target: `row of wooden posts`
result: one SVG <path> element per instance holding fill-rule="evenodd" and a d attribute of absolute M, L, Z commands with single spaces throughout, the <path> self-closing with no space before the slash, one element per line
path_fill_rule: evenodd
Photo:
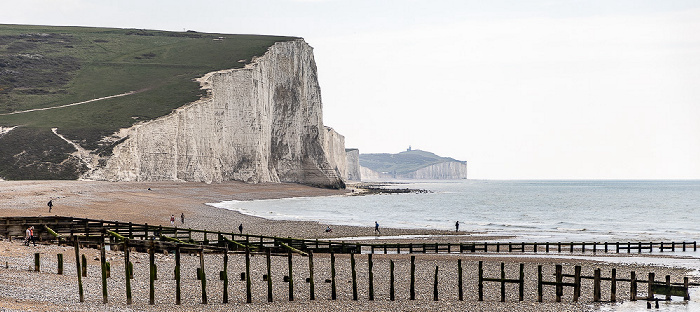
<path fill-rule="evenodd" d="M 593 276 L 582 276 L 580 266 L 574 266 L 574 274 L 562 274 L 562 265 L 555 265 L 555 281 L 546 281 L 542 271 L 542 265 L 538 265 L 538 277 L 537 302 L 543 302 L 543 290 L 545 286 L 554 286 L 557 303 L 561 301 L 564 287 L 573 287 L 573 302 L 579 301 L 582 279 L 592 279 L 594 284 L 593 299 L 596 302 L 601 300 L 601 281 L 610 281 L 610 301 L 616 301 L 617 284 L 621 282 L 629 282 L 630 300 L 637 300 L 637 283 L 647 283 L 647 300 L 652 300 L 655 294 L 665 294 L 668 301 L 671 296 L 680 296 L 689 301 L 689 286 L 700 286 L 700 284 L 689 283 L 688 277 L 684 277 L 683 283 L 671 283 L 669 275 L 663 283 L 655 281 L 654 273 L 650 273 L 647 280 L 638 280 L 633 270 L 630 274 L 630 279 L 618 278 L 615 269 L 611 270 L 610 277 L 601 277 L 601 269 L 595 269 Z M 519 301 L 523 301 L 525 280 L 524 264 L 520 264 L 518 278 L 506 278 L 505 264 L 501 263 L 500 278 L 484 278 L 483 262 L 479 260 L 478 271 L 478 301 L 484 301 L 484 283 L 489 282 L 500 283 L 501 301 L 506 301 L 506 284 L 517 284 Z M 81 261 L 79 240 L 75 240 L 73 245 L 75 251 L 79 298 L 80 302 L 84 302 L 82 277 L 87 276 L 87 263 L 84 254 Z M 130 260 L 129 240 L 124 240 L 123 245 L 125 268 L 126 304 L 132 304 L 131 280 L 133 278 L 133 265 Z M 149 248 L 149 304 L 155 304 L 155 280 L 157 280 L 157 269 L 154 259 L 155 248 Z M 246 284 L 246 303 L 252 303 L 252 295 L 250 250 L 245 250 L 245 272 L 241 273 L 241 278 Z M 104 244 L 101 249 L 100 256 L 103 303 L 108 303 L 106 279 L 110 277 L 110 266 L 105 257 L 105 249 Z M 202 303 L 207 304 L 206 275 L 204 269 L 204 249 L 192 250 L 188 245 L 189 251 L 199 252 L 200 266 L 197 270 L 197 278 L 201 281 Z M 176 304 L 181 304 L 181 270 L 180 263 L 181 247 L 176 247 L 175 252 L 175 263 L 174 276 L 176 283 Z M 223 282 L 223 303 L 228 303 L 228 252 L 223 252 L 223 271 L 220 271 L 220 278 Z M 273 302 L 272 286 L 271 255 L 269 248 L 266 252 L 267 273 L 262 278 L 267 281 L 267 301 Z M 313 253 L 308 253 L 309 273 L 307 280 L 309 284 L 309 299 L 315 301 L 315 289 Z M 289 270 L 284 282 L 288 282 L 289 301 L 294 301 L 294 287 L 292 265 L 292 250 L 287 253 Z M 331 300 L 337 299 L 335 254 L 330 253 L 331 278 L 325 282 L 331 283 Z M 358 288 L 355 255 L 351 253 L 350 258 L 352 281 L 352 299 L 358 301 Z M 410 279 L 409 300 L 416 300 L 415 256 L 410 256 Z M 374 278 L 372 254 L 367 254 L 369 299 L 374 301 Z M 396 299 L 394 268 L 394 260 L 389 261 L 389 297 L 392 301 Z M 458 297 L 460 301 L 464 299 L 462 259 L 457 259 L 458 273 Z M 438 285 L 438 277 L 439 267 L 435 265 L 435 273 L 433 283 L 433 300 L 439 300 Z M 58 253 L 58 274 L 63 274 L 63 255 Z M 38 252 L 35 256 L 35 270 L 40 271 L 40 257 Z M 564 281 L 564 278 L 573 278 L 573 281 Z"/>
<path fill-rule="evenodd" d="M 149 240 L 155 237 L 159 240 L 223 248 L 242 251 L 247 248 L 258 250 L 273 248 L 273 252 L 284 252 L 284 248 L 278 248 L 284 244 L 302 251 L 345 253 L 438 253 L 491 252 L 572 252 L 608 252 L 627 253 L 636 252 L 697 251 L 697 242 L 691 242 L 530 242 L 490 242 L 432 243 L 353 243 L 329 240 L 284 238 L 260 235 L 229 233 L 223 232 L 159 226 L 113 221 L 55 216 L 45 217 L 0 217 L 0 235 L 22 237 L 27 227 L 33 225 L 40 240 L 55 238 L 60 240 L 65 234 L 70 242 L 74 236 L 80 236 L 81 241 L 95 245 L 101 244 L 106 232 L 115 233 L 107 238 L 112 242 L 116 235 L 133 240 Z"/>
<path fill-rule="evenodd" d="M 382 252 L 385 254 L 390 253 L 399 253 L 403 250 L 409 253 L 430 253 L 475 252 L 479 251 L 484 252 L 530 252 L 537 253 L 543 251 L 547 253 L 555 251 L 561 253 L 566 251 L 573 253 L 575 250 L 584 253 L 590 250 L 594 253 L 599 252 L 603 252 L 607 253 L 611 251 L 618 253 L 625 252 L 630 253 L 633 251 L 639 252 L 646 251 L 653 252 L 655 248 L 658 252 L 670 251 L 675 252 L 677 249 L 684 252 L 690 249 L 697 252 L 697 242 L 682 242 L 572 242 L 533 242 L 527 243 L 523 242 L 517 243 L 510 242 L 478 243 L 399 243 L 367 244 L 359 244 L 361 251 L 366 251 L 370 253 L 375 253 Z"/>

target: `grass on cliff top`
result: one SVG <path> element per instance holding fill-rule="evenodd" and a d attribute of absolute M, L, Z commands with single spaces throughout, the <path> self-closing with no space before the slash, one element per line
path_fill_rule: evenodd
<path fill-rule="evenodd" d="M 372 154 L 360 154 L 359 162 L 361 166 L 365 167 L 377 172 L 384 172 L 392 174 L 406 174 L 428 166 L 445 162 L 462 162 L 452 158 L 442 157 L 430 152 L 418 150 L 411 150 L 393 154 L 384 153 Z"/>
<path fill-rule="evenodd" d="M 54 107 L 134 91 L 141 91 L 132 95 L 75 106 L 13 115 L 0 115 L 0 126 L 20 126 L 37 129 L 59 128 L 59 132 L 89 148 L 95 148 L 98 139 L 140 121 L 149 120 L 166 115 L 176 108 L 198 99 L 203 93 L 195 79 L 211 71 L 242 67 L 254 57 L 262 55 L 276 42 L 298 39 L 294 37 L 214 34 L 191 32 L 174 32 L 128 29 L 10 25 L 0 25 L 0 114 L 39 108 Z"/>

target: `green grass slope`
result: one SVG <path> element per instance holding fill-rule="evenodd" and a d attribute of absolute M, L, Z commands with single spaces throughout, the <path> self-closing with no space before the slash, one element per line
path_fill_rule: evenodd
<path fill-rule="evenodd" d="M 463 162 L 451 158 L 441 157 L 433 153 L 419 150 L 409 150 L 395 154 L 382 153 L 376 154 L 360 154 L 360 158 L 359 162 L 361 166 L 365 167 L 377 172 L 382 172 L 399 175 L 406 174 L 428 166 L 445 162 Z"/>
<path fill-rule="evenodd" d="M 263 55 L 270 46 L 277 42 L 298 39 L 293 37 L 215 34 L 192 32 L 172 32 L 148 30 L 14 25 L 0 25 L 0 127 L 20 126 L 24 131 L 13 131 L 0 137 L 0 177 L 11 179 L 38 177 L 49 179 L 75 179 L 77 174 L 66 174 L 72 170 L 52 168 L 65 162 L 70 163 L 67 151 L 73 148 L 69 145 L 59 148 L 60 142 L 46 145 L 51 128 L 58 128 L 59 133 L 90 150 L 109 150 L 110 146 L 98 146 L 101 138 L 138 122 L 154 119 L 168 114 L 174 109 L 196 100 L 204 94 L 194 79 L 212 71 L 243 67 L 255 56 Z M 14 114 L 9 113 L 28 110 L 55 107 L 124 93 L 137 90 L 135 94 L 68 107 Z M 60 149 L 64 157 L 42 158 L 41 154 L 54 155 Z M 33 157 L 18 157 L 31 152 Z"/>

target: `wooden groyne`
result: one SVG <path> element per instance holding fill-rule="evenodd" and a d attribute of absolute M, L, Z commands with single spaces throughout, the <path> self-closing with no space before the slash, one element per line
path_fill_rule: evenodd
<path fill-rule="evenodd" d="M 156 291 L 156 284 L 163 278 L 170 279 L 169 271 L 175 281 L 175 305 L 181 305 L 181 283 L 199 283 L 201 291 L 201 304 L 208 304 L 210 292 L 222 292 L 222 303 L 237 302 L 261 302 L 264 293 L 268 302 L 274 302 L 273 283 L 283 282 L 287 291 L 287 296 L 280 296 L 278 287 L 277 300 L 295 301 L 295 295 L 308 292 L 307 300 L 349 300 L 350 286 L 352 290 L 352 300 L 418 300 L 417 292 L 427 293 L 432 287 L 432 300 L 437 301 L 441 298 L 455 298 L 459 301 L 512 301 L 545 302 L 580 301 L 583 296 L 589 302 L 616 302 L 621 289 L 629 293 L 629 300 L 670 300 L 674 296 L 690 301 L 689 287 L 700 285 L 689 281 L 688 277 L 679 278 L 666 275 L 664 280 L 655 280 L 655 272 L 648 272 L 647 279 L 639 279 L 634 271 L 629 271 L 629 278 L 618 275 L 613 267 L 605 277 L 601 268 L 587 267 L 587 272 L 593 270 L 593 275 L 582 274 L 582 266 L 537 265 L 537 274 L 524 274 L 526 264 L 508 264 L 501 262 L 499 266 L 478 260 L 478 272 L 464 276 L 463 264 L 473 268 L 476 261 L 449 258 L 439 263 L 428 257 L 421 259 L 414 255 L 395 259 L 383 259 L 382 268 L 389 262 L 389 270 L 373 270 L 376 264 L 372 254 L 362 255 L 351 254 L 337 261 L 334 253 L 330 255 L 330 261 L 314 261 L 313 253 L 303 256 L 292 253 L 271 254 L 268 249 L 264 254 L 266 266 L 262 266 L 262 261 L 251 262 L 251 253 L 249 248 L 242 252 L 223 252 L 220 258 L 211 253 L 207 261 L 221 261 L 222 265 L 214 265 L 219 272 L 207 272 L 204 265 L 205 247 L 177 246 L 172 253 L 160 257 L 158 267 L 154 261 L 155 245 L 152 240 L 148 248 L 149 259 L 146 263 L 130 261 L 130 240 L 124 239 L 123 262 L 117 257 L 112 259 L 114 266 L 125 268 L 119 280 L 125 281 L 124 291 L 129 306 L 133 301 L 132 283 L 134 267 L 148 266 L 149 305 L 155 304 L 154 298 L 163 294 Z M 82 290 L 87 287 L 102 289 L 102 303 L 109 303 L 106 279 L 113 278 L 110 269 L 113 265 L 106 261 L 105 244 L 100 247 L 100 267 L 101 277 L 99 285 L 84 285 L 87 275 L 86 260 L 77 237 L 72 246 L 75 256 L 76 280 L 80 303 L 98 298 L 86 298 Z M 196 265 L 196 278 L 182 275 L 183 270 L 192 272 L 192 268 L 182 267 L 180 259 L 186 248 L 200 259 Z M 228 275 L 239 273 L 229 271 L 229 253 L 238 254 L 234 260 L 243 262 L 235 267 L 244 268 L 238 283 Z M 245 284 L 245 297 L 229 298 L 229 287 L 235 283 Z M 381 285 L 390 289 L 387 298 L 380 298 L 381 294 L 387 295 L 384 291 L 375 293 L 375 282 L 378 278 L 389 283 Z M 339 284 L 335 283 L 337 270 L 346 272 L 344 278 L 351 272 L 351 280 Z M 308 261 L 308 271 L 300 273 L 293 270 L 294 262 L 301 262 L 304 267 Z M 52 273 L 53 269 L 41 268 L 38 252 L 34 272 Z M 287 266 L 278 261 L 276 266 L 271 266 L 270 257 L 286 258 Z M 314 277 L 324 277 L 329 271 L 331 276 L 322 283 L 314 283 Z M 394 266 L 404 268 L 402 275 L 395 278 Z M 316 292 L 323 289 L 325 294 L 330 294 L 329 298 L 316 297 Z M 456 278 L 453 274 L 439 275 L 439 271 L 458 272 Z M 478 291 L 465 293 L 464 285 L 477 285 L 466 288 Z M 434 270 L 434 274 L 417 275 L 416 271 L 429 272 Z M 210 276 L 217 276 L 222 283 L 215 283 Z M 56 274 L 63 274 L 61 261 Z M 443 284 L 454 286 L 448 289 L 437 287 Z M 555 292 L 545 292 L 545 287 L 553 287 Z M 360 295 L 358 288 L 370 290 Z M 602 293 L 609 294 L 609 301 L 602 297 Z M 509 272 L 517 272 L 517 276 L 508 276 Z M 529 271 L 533 269 L 534 264 L 527 264 Z M 339 287 L 344 299 L 338 297 Z M 406 293 L 397 293 L 396 288 L 401 289 Z M 430 300 L 428 296 L 422 295 L 423 300 Z M 573 291 L 564 292 L 565 286 Z M 517 290 L 517 295 L 507 295 Z M 604 286 L 610 290 L 603 293 Z M 586 289 L 591 293 L 581 293 Z M 175 259 L 167 262 L 166 258 Z"/>
<path fill-rule="evenodd" d="M 75 257 L 74 264 L 80 302 L 85 301 L 83 279 L 88 273 L 86 257 L 79 251 L 86 246 L 100 249 L 101 284 L 88 286 L 102 288 L 102 303 L 108 303 L 107 280 L 113 276 L 110 268 L 115 264 L 123 268 L 124 290 L 127 304 L 133 304 L 131 281 L 134 277 L 134 266 L 148 266 L 149 304 L 155 304 L 159 272 L 171 272 L 175 283 L 175 304 L 181 304 L 181 285 L 189 278 L 182 276 L 181 255 L 187 254 L 199 257 L 196 276 L 201 290 L 201 303 L 208 304 L 207 287 L 221 287 L 223 304 L 230 302 L 228 286 L 236 281 L 229 274 L 240 275 L 240 281 L 245 284 L 245 302 L 252 303 L 255 294 L 267 293 L 267 302 L 273 302 L 273 277 L 283 276 L 289 302 L 301 291 L 309 292 L 308 300 L 315 300 L 317 290 L 325 288 L 330 300 L 339 300 L 338 289 L 352 286 L 352 300 L 361 300 L 358 289 L 365 282 L 368 288 L 367 300 L 382 300 L 375 292 L 377 280 L 389 281 L 388 300 L 404 299 L 417 300 L 416 291 L 426 291 L 425 285 L 432 285 L 432 298 L 436 301 L 446 297 L 456 297 L 461 300 L 494 300 L 494 284 L 500 285 L 500 302 L 512 297 L 520 301 L 544 302 L 546 288 L 553 286 L 555 301 L 561 303 L 563 295 L 572 293 L 571 301 L 578 302 L 584 289 L 593 289 L 591 294 L 582 294 L 593 302 L 606 301 L 601 294 L 610 294 L 610 303 L 618 300 L 619 287 L 624 287 L 629 293 L 629 300 L 660 300 L 654 295 L 661 295 L 667 301 L 674 295 L 690 301 L 689 287 L 700 285 L 684 278 L 666 276 L 665 280 L 657 281 L 654 272 L 648 272 L 647 280 L 639 279 L 633 270 L 628 277 L 618 275 L 614 268 L 605 277 L 600 268 L 595 268 L 592 275 L 581 274 L 581 266 L 565 267 L 561 265 L 537 266 L 537 274 L 524 275 L 525 264 L 519 264 L 519 269 L 506 269 L 506 263 L 500 263 L 500 268 L 478 261 L 478 270 L 472 279 L 463 277 L 463 265 L 474 267 L 475 261 L 449 257 L 437 265 L 431 257 L 417 262 L 418 253 L 532 252 L 631 252 L 677 250 L 696 250 L 695 243 L 543 243 L 381 244 L 357 244 L 240 234 L 68 217 L 18 217 L 14 218 L 0 218 L 0 234 L 7 238 L 22 237 L 27 227 L 34 226 L 36 236 L 42 241 L 73 247 Z M 206 253 L 209 260 L 220 259 L 222 269 L 216 272 L 223 283 L 214 283 L 206 276 L 218 276 L 206 271 L 203 260 Z M 389 254 L 411 253 L 410 261 L 404 256 L 396 256 L 396 260 L 384 257 L 382 266 L 389 264 L 389 270 L 375 270 L 376 260 L 371 257 L 379 251 Z M 148 263 L 131 262 L 130 253 L 139 251 L 148 253 Z M 344 267 L 344 272 L 351 272 L 350 284 L 336 282 L 336 271 Z M 293 262 L 308 261 L 308 271 L 301 276 L 293 271 Z M 229 272 L 229 255 L 236 256 L 235 261 L 241 261 L 242 272 Z M 123 252 L 123 257 L 112 258 L 112 263 L 108 262 L 104 252 L 110 250 Z M 263 256 L 267 259 L 265 268 L 250 262 L 253 255 Z M 286 258 L 287 265 L 271 266 L 271 256 Z M 439 285 L 454 285 L 459 294 L 441 292 Z M 64 257 L 59 254 L 55 272 L 63 275 Z M 36 253 L 33 271 L 42 273 L 40 255 Z M 324 280 L 313 271 L 331 273 L 324 283 L 315 283 L 314 278 Z M 476 284 L 477 292 L 465 294 L 463 285 L 470 283 Z M 314 253 L 328 253 L 325 259 L 314 264 Z M 402 283 L 407 292 L 404 296 L 397 293 L 395 283 Z M 403 276 L 395 277 L 394 265 L 403 268 Z M 155 264 L 155 253 L 162 253 L 160 268 Z M 427 280 L 424 275 L 416 275 L 416 271 L 433 272 Z M 452 274 L 439 276 L 442 271 L 457 271 L 457 278 Z M 338 261 L 335 254 L 349 254 Z M 517 296 L 506 295 L 517 288 Z M 517 276 L 508 276 L 507 272 L 518 272 Z M 253 282 L 261 276 L 265 283 Z M 308 286 L 299 288 L 305 279 Z M 572 292 L 564 292 L 563 288 L 571 288 Z M 357 268 L 366 262 L 367 268 Z M 582 283 L 590 283 L 588 287 L 582 287 Z M 603 292 L 603 287 L 609 287 L 609 291 Z M 267 287 L 266 292 L 258 287 Z"/>
<path fill-rule="evenodd" d="M 30 226 L 35 226 L 35 237 L 40 241 L 59 241 L 64 240 L 73 241 L 73 237 L 78 236 L 82 244 L 97 247 L 106 239 L 108 244 L 113 244 L 119 236 L 135 241 L 155 240 L 160 246 L 165 242 L 203 246 L 207 248 L 226 248 L 233 251 L 242 251 L 247 248 L 253 251 L 263 251 L 270 248 L 273 253 L 292 251 L 296 253 L 375 253 L 415 254 L 420 253 L 512 253 L 516 252 L 523 253 L 624 253 L 697 251 L 697 242 L 553 242 L 473 242 L 449 243 L 356 243 L 328 240 L 287 238 L 268 236 L 151 225 L 126 222 L 56 216 L 45 217 L 0 217 L 0 235 L 9 238 L 23 238 L 26 228 Z M 144 243 L 138 244 L 134 243 L 139 250 L 146 250 Z"/>

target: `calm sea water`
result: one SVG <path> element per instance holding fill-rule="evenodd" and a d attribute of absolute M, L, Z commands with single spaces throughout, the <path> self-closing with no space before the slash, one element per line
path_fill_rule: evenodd
<path fill-rule="evenodd" d="M 460 230 L 503 235 L 515 235 L 519 241 L 700 241 L 700 181 L 499 181 L 461 180 L 463 181 L 406 183 L 394 187 L 426 189 L 433 193 L 356 196 L 342 196 L 249 201 L 229 201 L 211 205 L 269 219 L 286 220 L 309 220 L 329 224 L 357 225 L 372 228 L 377 220 L 382 227 L 454 230 L 455 221 L 460 221 Z"/>

